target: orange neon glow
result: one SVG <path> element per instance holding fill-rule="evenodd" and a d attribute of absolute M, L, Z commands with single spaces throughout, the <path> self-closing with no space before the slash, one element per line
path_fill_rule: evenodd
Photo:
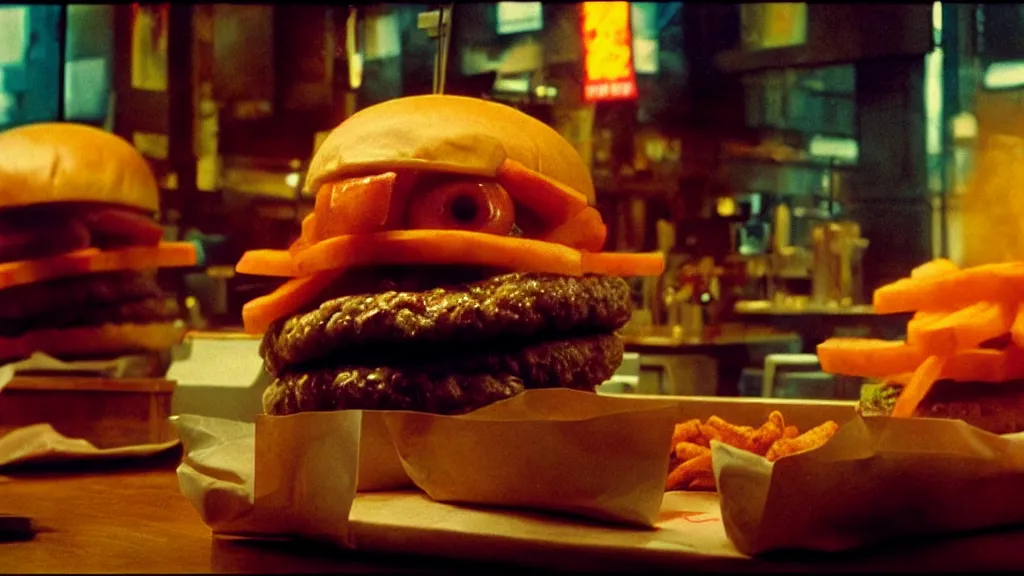
<path fill-rule="evenodd" d="M 585 69 L 584 100 L 589 101 L 636 99 L 637 91 L 632 55 L 632 43 L 630 23 L 630 2 L 583 2 L 581 15 L 585 57 Z"/>

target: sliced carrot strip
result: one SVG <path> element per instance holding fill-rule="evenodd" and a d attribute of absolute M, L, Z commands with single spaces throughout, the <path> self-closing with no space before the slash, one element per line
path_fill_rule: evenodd
<path fill-rule="evenodd" d="M 295 266 L 293 254 L 289 251 L 281 250 L 260 249 L 245 251 L 236 266 L 236 271 L 245 274 L 281 277 L 294 277 L 299 275 L 297 267 Z"/>
<path fill-rule="evenodd" d="M 909 383 L 903 390 L 898 397 L 891 415 L 898 418 L 912 417 L 918 406 L 931 390 L 933 386 L 941 377 L 946 359 L 938 356 L 929 356 L 915 371 Z"/>
<path fill-rule="evenodd" d="M 105 251 L 91 248 L 51 257 L 0 264 L 0 289 L 43 281 L 86 274 L 124 270 L 139 270 L 143 269 L 192 266 L 196 264 L 196 253 L 194 244 L 187 242 L 163 242 L 155 246 L 138 246 Z"/>
<path fill-rule="evenodd" d="M 1015 348 L 1006 350 L 978 349 L 961 351 L 947 359 L 941 374 L 940 380 L 953 380 L 959 382 L 969 382 L 1000 383 L 1024 378 L 1024 351 Z M 908 385 L 914 373 L 903 373 L 893 376 L 884 377 L 888 381 Z"/>
<path fill-rule="evenodd" d="M 932 314 L 926 314 L 923 321 L 912 321 L 908 324 L 907 341 L 930 354 L 949 355 L 957 351 L 974 348 L 986 341 L 1003 335 L 1011 330 L 1011 315 L 1008 307 L 1003 302 L 979 302 L 935 320 Z"/>
<path fill-rule="evenodd" d="M 1017 354 L 1012 354 L 1002 350 L 982 349 L 974 349 L 961 351 L 948 358 L 942 372 L 941 379 L 949 379 L 961 382 L 1002 382 L 1011 378 L 1014 373 L 1021 370 L 1014 366 Z"/>
<path fill-rule="evenodd" d="M 944 258 L 938 258 L 921 265 L 913 269 L 910 276 L 913 279 L 922 279 L 932 277 L 937 277 L 946 275 L 960 271 L 960 268 L 956 264 L 949 260 Z"/>
<path fill-rule="evenodd" d="M 582 252 L 582 265 L 583 273 L 628 277 L 651 276 L 660 276 L 664 271 L 665 264 L 663 254 L 659 252 L 649 253 L 600 253 Z"/>
<path fill-rule="evenodd" d="M 900 374 L 889 376 L 884 377 L 883 380 L 894 383 L 900 384 L 904 386 L 908 385 L 913 375 L 913 372 L 905 372 Z"/>
<path fill-rule="evenodd" d="M 919 330 L 943 320 L 949 315 L 949 311 L 918 311 L 913 316 L 909 322 L 907 327 L 908 333 L 915 330 Z"/>
<path fill-rule="evenodd" d="M 954 310 L 966 307 L 979 301 L 993 301 L 1020 302 L 1024 293 L 1024 262 L 1007 263 L 979 266 L 953 273 L 916 279 L 905 278 L 879 288 L 874 292 L 873 305 L 877 313 L 885 314 L 925 310 Z"/>
<path fill-rule="evenodd" d="M 602 220 L 600 213 L 594 207 L 587 207 L 567 222 L 557 227 L 539 239 L 560 244 L 583 250 L 598 252 L 602 249 L 606 240 L 607 229 Z"/>
<path fill-rule="evenodd" d="M 1004 369 L 1001 378 L 998 382 L 1002 382 L 1015 380 L 1024 379 L 1024 350 L 1018 348 L 1012 347 L 1000 352 L 1004 353 Z"/>
<path fill-rule="evenodd" d="M 860 338 L 830 338 L 817 346 L 817 354 L 823 370 L 830 373 L 873 378 L 884 378 L 894 374 L 915 371 L 928 355 L 918 347 L 900 341 Z"/>
<path fill-rule="evenodd" d="M 513 199 L 545 219 L 550 225 L 557 225 L 567 222 L 578 213 L 588 207 L 588 200 L 586 196 L 560 183 L 527 168 L 520 163 L 507 158 L 499 167 L 497 173 L 497 180 L 508 192 Z"/>
<path fill-rule="evenodd" d="M 326 272 L 290 280 L 269 294 L 253 299 L 245 304 L 242 311 L 243 323 L 246 332 L 255 334 L 262 333 L 277 319 L 294 314 L 303 308 L 315 298 L 344 272 L 339 270 Z"/>
<path fill-rule="evenodd" d="M 1019 306 L 1010 329 L 1012 341 L 1018 348 L 1024 348 L 1024 306 Z"/>
<path fill-rule="evenodd" d="M 534 240 L 457 230 L 397 230 L 364 235 L 339 236 L 322 241 L 296 254 L 295 260 L 299 273 L 304 275 L 326 270 L 364 265 L 423 264 L 454 264 L 488 266 L 525 272 L 542 272 L 575 276 L 582 275 L 581 256 L 579 252 L 565 246 Z"/>

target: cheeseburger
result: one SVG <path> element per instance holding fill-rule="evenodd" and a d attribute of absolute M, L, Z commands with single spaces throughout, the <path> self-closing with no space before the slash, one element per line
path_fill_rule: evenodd
<path fill-rule="evenodd" d="M 341 409 L 412 410 L 443 414 L 464 413 L 534 388 L 566 387 L 589 392 L 612 375 L 622 361 L 623 345 L 616 332 L 631 316 L 631 291 L 621 276 L 659 275 L 664 268 L 661 254 L 601 254 L 607 231 L 594 204 L 594 188 L 586 165 L 567 141 L 545 124 L 506 105 L 464 97 L 433 95 L 395 99 L 363 110 L 343 122 L 326 139 L 311 161 L 305 187 L 316 195 L 314 211 L 303 221 L 301 235 L 289 249 L 247 251 L 237 266 L 238 272 L 289 278 L 277 291 L 247 303 L 243 310 L 246 330 L 264 334 L 260 352 L 274 380 L 263 396 L 265 412 L 275 415 Z"/>
<path fill-rule="evenodd" d="M 997 434 L 1024 432 L 1024 285 L 1024 261 L 989 264 L 962 269 L 948 259 L 938 258 L 914 268 L 909 276 L 882 286 L 873 293 L 873 306 L 875 314 L 914 314 L 907 323 L 904 340 L 833 337 L 818 345 L 817 352 L 823 371 L 868 379 L 862 388 L 857 410 L 861 415 L 962 420 L 970 425 Z"/>
<path fill-rule="evenodd" d="M 39 351 L 64 359 L 118 356 L 122 354 L 166 350 L 179 341 L 183 332 L 176 298 L 162 291 L 155 278 L 158 267 L 194 266 L 196 255 L 191 244 L 162 242 L 163 230 L 153 218 L 159 206 L 158 186 L 146 162 L 130 144 L 115 135 L 88 126 L 62 123 L 41 123 L 0 132 L 0 362 L 19 359 Z"/>

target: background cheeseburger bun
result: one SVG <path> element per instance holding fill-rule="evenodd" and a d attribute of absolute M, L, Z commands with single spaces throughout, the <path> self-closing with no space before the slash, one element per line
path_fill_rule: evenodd
<path fill-rule="evenodd" d="M 163 230 L 153 218 L 160 205 L 157 185 L 147 163 L 130 144 L 116 136 L 96 128 L 68 123 L 41 123 L 0 132 L 0 362 L 22 358 L 36 351 L 67 359 L 109 356 L 167 349 L 182 339 L 183 329 L 176 299 L 163 291 L 157 283 L 156 268 L 195 265 L 195 250 L 190 243 L 162 243 Z"/>
<path fill-rule="evenodd" d="M 243 314 L 247 332 L 264 333 L 261 354 L 274 380 L 263 396 L 267 414 L 346 409 L 402 409 L 447 414 L 467 412 L 532 388 L 564 387 L 590 391 L 610 377 L 622 361 L 623 345 L 616 332 L 631 316 L 630 290 L 621 276 L 660 275 L 664 266 L 661 254 L 601 254 L 606 231 L 594 203 L 594 189 L 588 169 L 571 145 L 549 126 L 508 106 L 472 98 L 432 95 L 396 99 L 362 110 L 334 129 L 312 159 L 305 186 L 316 193 L 315 211 L 303 221 L 301 237 L 287 250 L 258 250 L 245 253 L 237 266 L 238 272 L 290 278 L 277 291 L 246 303 Z"/>

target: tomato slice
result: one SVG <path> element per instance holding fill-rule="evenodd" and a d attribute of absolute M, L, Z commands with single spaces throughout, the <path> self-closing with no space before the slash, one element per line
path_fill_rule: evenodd
<path fill-rule="evenodd" d="M 153 246 L 132 247 L 106 251 L 90 248 L 51 257 L 0 264 L 0 289 L 54 279 L 87 274 L 120 270 L 138 270 L 156 268 L 192 266 L 196 264 L 196 252 L 194 244 L 187 242 L 166 242 Z"/>
<path fill-rule="evenodd" d="M 341 180 L 323 185 L 319 191 L 315 202 L 314 237 L 313 242 L 335 236 L 376 232 L 382 230 L 387 222 L 392 201 L 391 197 L 397 176 L 393 171 L 379 175 Z"/>
<path fill-rule="evenodd" d="M 121 209 L 112 208 L 98 210 L 87 214 L 85 218 L 88 228 L 96 235 L 131 240 L 133 244 L 146 245 L 157 245 L 164 236 L 164 230 L 153 218 Z"/>
<path fill-rule="evenodd" d="M 568 221 L 574 216 L 588 207 L 588 200 L 585 195 L 527 168 L 514 160 L 506 159 L 498 168 L 497 179 L 513 199 L 541 217 L 553 228 Z"/>

